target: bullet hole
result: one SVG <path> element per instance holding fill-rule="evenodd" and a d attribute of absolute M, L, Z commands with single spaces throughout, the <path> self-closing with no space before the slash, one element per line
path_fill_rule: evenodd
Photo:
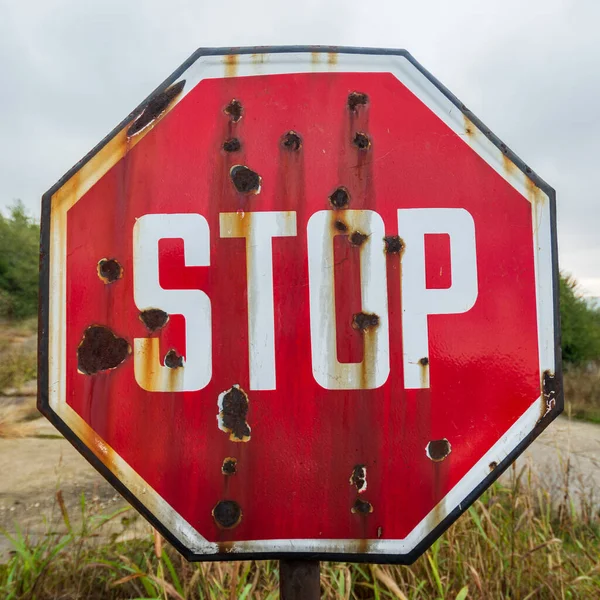
<path fill-rule="evenodd" d="M 344 187 L 340 185 L 329 197 L 330 202 L 334 209 L 341 209 L 345 208 L 349 205 L 350 197 L 348 190 Z"/>
<path fill-rule="evenodd" d="M 223 143 L 223 149 L 224 151 L 229 153 L 238 152 L 241 148 L 241 144 L 238 138 L 232 138 L 227 140 Z"/>
<path fill-rule="evenodd" d="M 493 461 L 489 463 L 489 468 L 490 472 L 494 471 L 498 466 L 498 463 L 495 461 Z"/>
<path fill-rule="evenodd" d="M 348 96 L 347 102 L 348 106 L 351 111 L 356 112 L 360 106 L 366 105 L 368 101 L 368 96 L 364 93 L 353 91 Z"/>
<path fill-rule="evenodd" d="M 351 510 L 352 514 L 360 514 L 364 515 L 369 514 L 373 512 L 373 507 L 370 502 L 357 498 Z"/>
<path fill-rule="evenodd" d="M 362 312 L 353 315 L 352 326 L 355 330 L 365 331 L 365 330 L 377 327 L 379 324 L 380 319 L 378 315 L 374 314 L 366 313 Z"/>
<path fill-rule="evenodd" d="M 366 465 L 356 465 L 353 469 L 352 474 L 350 478 L 350 484 L 356 487 L 359 494 L 364 492 L 367 488 L 366 471 Z"/>
<path fill-rule="evenodd" d="M 221 393 L 218 398 L 218 406 L 220 410 L 218 417 L 218 428 L 230 434 L 229 439 L 235 442 L 246 442 L 250 440 L 251 429 L 247 422 L 247 416 L 249 408 L 249 402 L 246 394 L 237 384 L 225 392 Z"/>
<path fill-rule="evenodd" d="M 339 220 L 337 220 L 336 222 L 335 220 L 334 226 L 336 230 L 341 232 L 345 232 L 348 230 L 348 226 L 343 222 Z"/>
<path fill-rule="evenodd" d="M 257 194 L 260 192 L 261 184 L 261 178 L 258 174 L 247 167 L 242 165 L 234 165 L 230 171 L 230 177 L 237 191 L 244 194 Z"/>
<path fill-rule="evenodd" d="M 148 331 L 152 333 L 164 327 L 169 322 L 169 316 L 164 310 L 151 308 L 140 312 L 139 318 L 148 330 Z"/>
<path fill-rule="evenodd" d="M 550 411 L 555 406 L 558 392 L 558 387 L 556 378 L 554 373 L 547 370 L 543 372 L 542 381 L 542 390 L 546 405 L 546 412 Z"/>
<path fill-rule="evenodd" d="M 242 519 L 242 510 L 238 503 L 232 500 L 220 500 L 215 506 L 212 511 L 213 518 L 217 526 L 223 529 L 231 529 L 239 525 Z"/>
<path fill-rule="evenodd" d="M 401 253 L 404 249 L 405 245 L 402 239 L 398 236 L 387 236 L 383 238 L 385 245 L 385 252 L 388 254 L 397 254 Z"/>
<path fill-rule="evenodd" d="M 451 446 L 448 440 L 444 438 L 444 439 L 430 441 L 426 448 L 426 454 L 432 461 L 437 462 L 443 461 L 451 452 Z"/>
<path fill-rule="evenodd" d="M 348 239 L 351 244 L 355 246 L 361 246 L 368 237 L 367 235 L 362 233 L 363 232 L 355 231 L 350 234 L 350 235 Z"/>
<path fill-rule="evenodd" d="M 229 476 L 233 475 L 237 473 L 237 459 L 232 457 L 228 457 L 224 459 L 222 466 L 222 474 Z"/>
<path fill-rule="evenodd" d="M 78 363 L 78 371 L 86 375 L 93 375 L 99 372 L 116 368 L 123 362 L 131 352 L 131 348 L 126 340 L 117 336 L 107 327 L 94 325 L 87 328 L 77 349 Z"/>
<path fill-rule="evenodd" d="M 301 138 L 295 131 L 290 131 L 282 137 L 281 143 L 283 147 L 289 150 L 293 151 L 297 151 L 301 148 L 302 144 Z"/>
<path fill-rule="evenodd" d="M 182 80 L 168 88 L 151 99 L 142 112 L 128 129 L 127 134 L 130 137 L 138 133 L 151 123 L 165 111 L 171 103 L 183 90 L 186 82 Z"/>
<path fill-rule="evenodd" d="M 421 366 L 425 367 L 429 365 L 429 361 L 428 357 L 424 357 L 420 359 L 418 361 Z"/>
<path fill-rule="evenodd" d="M 184 366 L 183 357 L 177 353 L 174 349 L 170 349 L 167 353 L 164 360 L 165 366 L 171 369 L 176 369 Z"/>
<path fill-rule="evenodd" d="M 366 134 L 361 132 L 357 132 L 354 137 L 353 143 L 358 149 L 362 150 L 366 150 L 370 148 L 371 144 L 370 137 Z"/>
<path fill-rule="evenodd" d="M 97 269 L 99 278 L 106 284 L 110 284 L 116 281 L 122 277 L 123 270 L 119 262 L 115 259 L 102 259 L 98 262 Z"/>
<path fill-rule="evenodd" d="M 224 108 L 224 113 L 228 115 L 231 121 L 238 122 L 242 118 L 242 114 L 243 110 L 242 105 L 237 99 L 232 99 L 230 103 Z"/>

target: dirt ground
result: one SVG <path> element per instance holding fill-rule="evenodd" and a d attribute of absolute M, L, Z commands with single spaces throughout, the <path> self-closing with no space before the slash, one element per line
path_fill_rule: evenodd
<path fill-rule="evenodd" d="M 21 422 L 22 428 L 11 432 L 22 437 L 0 438 L 0 528 L 13 534 L 18 526 L 33 537 L 47 534 L 48 530 L 64 531 L 65 527 L 56 498 L 57 491 L 61 490 L 70 518 L 75 526 L 81 519 L 80 497 L 84 492 L 87 504 L 95 513 L 110 514 L 127 505 L 115 491 L 45 419 L 36 417 L 34 397 L 0 396 L 0 416 L 15 410 L 28 417 Z M 592 491 L 597 490 L 596 496 L 600 496 L 600 425 L 572 421 L 561 416 L 519 459 L 517 468 L 528 462 L 557 499 L 564 496 L 566 486 L 575 502 L 582 490 L 588 499 Z M 133 528 L 129 528 L 127 536 L 148 532 L 150 528 L 140 516 Z M 7 539 L 0 534 L 0 561 L 8 556 L 10 545 Z M 119 533 L 120 521 L 116 520 L 104 533 Z M 132 509 L 126 516 L 136 517 Z"/>

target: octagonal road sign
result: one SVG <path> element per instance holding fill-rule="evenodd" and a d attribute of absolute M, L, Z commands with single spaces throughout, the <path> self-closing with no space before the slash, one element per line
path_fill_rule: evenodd
<path fill-rule="evenodd" d="M 43 197 L 39 408 L 93 465 L 190 560 L 301 556 L 334 560 L 411 562 L 425 550 L 499 475 L 561 410 L 557 266 L 554 192 L 405 51 L 293 47 L 198 51 Z"/>

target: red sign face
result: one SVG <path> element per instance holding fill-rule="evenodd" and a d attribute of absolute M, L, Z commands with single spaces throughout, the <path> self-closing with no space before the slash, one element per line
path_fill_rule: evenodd
<path fill-rule="evenodd" d="M 556 358 L 554 194 L 405 53 L 371 54 L 305 52 L 196 56 L 104 144 L 46 196 L 44 218 L 46 300 L 42 343 L 47 361 L 40 407 L 114 484 L 186 554 L 192 559 L 259 557 L 295 552 L 357 560 L 413 561 L 561 410 Z"/>

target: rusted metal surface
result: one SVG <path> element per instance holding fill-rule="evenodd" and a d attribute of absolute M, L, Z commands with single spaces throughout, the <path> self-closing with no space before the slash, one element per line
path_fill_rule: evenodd
<path fill-rule="evenodd" d="M 161 329 L 166 326 L 169 320 L 169 315 L 164 311 L 160 309 L 150 308 L 140 312 L 139 318 L 147 328 L 149 332 L 153 333 Z"/>
<path fill-rule="evenodd" d="M 98 263 L 97 269 L 98 271 L 98 275 L 103 282 L 107 284 L 113 283 L 123 276 L 123 270 L 117 259 L 101 259 Z"/>
<path fill-rule="evenodd" d="M 77 349 L 78 371 L 86 375 L 93 375 L 99 372 L 114 369 L 124 362 L 131 352 L 131 348 L 128 342 L 124 339 L 116 335 L 106 327 L 93 325 L 87 328 Z"/>
<path fill-rule="evenodd" d="M 293 151 L 299 151 L 302 145 L 302 141 L 301 137 L 297 133 L 293 131 L 288 131 L 282 138 L 282 146 L 287 149 Z"/>
<path fill-rule="evenodd" d="M 220 411 L 218 417 L 220 429 L 230 434 L 230 440 L 238 442 L 246 442 L 250 440 L 250 427 L 247 422 L 247 418 L 249 409 L 249 403 L 247 395 L 239 386 L 235 385 L 231 389 L 219 396 L 219 405 Z"/>
<path fill-rule="evenodd" d="M 238 152 L 241 148 L 241 142 L 236 138 L 230 138 L 223 143 L 223 150 L 226 152 Z"/>
<path fill-rule="evenodd" d="M 243 114 L 243 109 L 242 105 L 240 101 L 234 98 L 230 102 L 224 109 L 225 114 L 229 116 L 230 120 L 236 124 L 242 118 Z"/>
<path fill-rule="evenodd" d="M 428 443 L 426 450 L 427 455 L 433 462 L 438 462 L 442 461 L 448 457 L 451 451 L 451 445 L 447 439 L 442 439 L 438 440 L 433 440 Z"/>
<path fill-rule="evenodd" d="M 357 112 L 360 107 L 366 106 L 368 99 L 367 94 L 361 92 L 353 91 L 348 95 L 347 102 L 348 108 L 353 112 Z"/>
<path fill-rule="evenodd" d="M 141 511 L 190 558 L 267 557 L 293 552 L 350 560 L 412 561 L 495 478 L 534 435 L 561 411 L 560 365 L 555 358 L 553 192 L 472 116 L 405 56 L 373 56 L 373 70 L 350 53 L 316 49 L 284 56 L 263 52 L 199 56 L 146 101 L 111 138 L 46 197 L 43 225 L 47 297 L 42 329 L 47 350 L 41 365 L 42 408 Z M 430 299 L 461 283 L 460 260 L 453 253 L 458 240 L 441 225 L 415 236 L 420 211 L 461 208 L 472 217 L 477 244 L 477 300 L 463 313 L 428 308 Z M 135 268 L 136 224 L 145 215 L 159 215 L 165 224 L 175 215 L 202 219 L 191 235 L 165 234 L 144 254 L 153 264 Z M 407 360 L 403 349 L 410 345 L 422 305 L 429 341 Z M 188 382 L 209 363 L 211 371 L 201 383 Z M 140 301 L 137 294 L 151 281 L 150 301 Z M 410 290 L 423 289 L 423 301 L 411 303 Z"/>
<path fill-rule="evenodd" d="M 133 136 L 137 134 L 145 128 L 165 112 L 168 107 L 179 94 L 183 91 L 185 84 L 185 79 L 178 82 L 161 93 L 152 98 L 148 104 L 127 131 L 128 136 Z"/>
<path fill-rule="evenodd" d="M 218 527 L 224 529 L 233 529 L 239 525 L 243 516 L 241 508 L 237 502 L 230 500 L 222 500 L 217 503 L 212 512 L 212 515 Z"/>
<path fill-rule="evenodd" d="M 353 139 L 353 143 L 358 149 L 363 150 L 368 150 L 371 145 L 371 141 L 369 137 L 366 133 L 361 132 L 357 132 Z"/>
<path fill-rule="evenodd" d="M 340 186 L 333 191 L 329 198 L 331 205 L 336 209 L 342 209 L 347 208 L 350 202 L 350 195 L 347 188 Z"/>
<path fill-rule="evenodd" d="M 228 476 L 235 475 L 237 471 L 237 459 L 232 457 L 227 457 L 223 462 L 221 470 L 223 474 Z"/>
<path fill-rule="evenodd" d="M 398 235 L 394 235 L 390 236 L 384 236 L 385 249 L 386 253 L 391 254 L 401 254 L 405 247 L 403 240 Z"/>
<path fill-rule="evenodd" d="M 260 192 L 261 184 L 261 178 L 257 173 L 246 166 L 242 165 L 234 165 L 230 171 L 230 176 L 234 186 L 239 193 L 246 194 L 257 194 Z"/>

